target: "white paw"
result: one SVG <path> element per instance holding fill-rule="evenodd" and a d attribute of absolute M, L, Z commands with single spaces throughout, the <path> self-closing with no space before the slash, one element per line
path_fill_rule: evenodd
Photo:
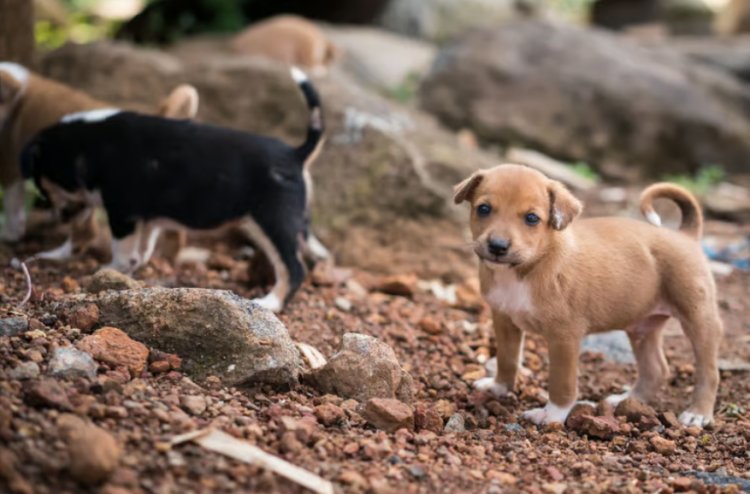
<path fill-rule="evenodd" d="M 282 304 L 278 297 L 274 293 L 270 293 L 264 297 L 253 299 L 253 302 L 264 308 L 273 312 L 280 312 L 282 308 Z"/>
<path fill-rule="evenodd" d="M 537 408 L 529 410 L 523 413 L 522 417 L 526 420 L 538 425 L 546 425 L 552 423 L 564 423 L 570 411 L 576 404 L 575 400 L 573 403 L 568 406 L 562 407 L 557 406 L 550 402 L 543 408 Z"/>
<path fill-rule="evenodd" d="M 680 422 L 687 427 L 697 427 L 702 428 L 712 423 L 714 418 L 688 411 L 685 411 L 680 414 L 679 419 Z"/>
<path fill-rule="evenodd" d="M 327 248 L 323 245 L 321 241 L 311 233 L 308 237 L 307 242 L 308 249 L 310 254 L 314 260 L 319 260 L 321 261 L 330 259 L 331 255 Z"/>
<path fill-rule="evenodd" d="M 629 390 L 625 392 L 620 394 L 613 394 L 609 396 L 605 399 L 606 402 L 614 407 L 616 407 L 621 402 L 630 397 L 631 394 Z"/>
<path fill-rule="evenodd" d="M 505 384 L 499 383 L 495 381 L 494 377 L 485 377 L 474 382 L 473 385 L 474 389 L 481 391 L 488 392 L 497 397 L 503 396 L 509 394 L 509 387 Z"/>

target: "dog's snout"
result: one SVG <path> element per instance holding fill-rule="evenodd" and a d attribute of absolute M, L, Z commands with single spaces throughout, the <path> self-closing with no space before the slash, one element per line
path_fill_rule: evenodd
<path fill-rule="evenodd" d="M 498 256 L 504 256 L 508 252 L 510 245 L 510 241 L 506 239 L 502 238 L 493 238 L 488 239 L 488 243 L 487 247 L 489 252 L 493 255 Z"/>

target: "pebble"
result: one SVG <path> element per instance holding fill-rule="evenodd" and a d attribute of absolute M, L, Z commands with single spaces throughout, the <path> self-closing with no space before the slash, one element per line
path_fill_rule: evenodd
<path fill-rule="evenodd" d="M 100 314 L 98 306 L 92 303 L 89 303 L 77 308 L 68 315 L 67 320 L 68 324 L 74 328 L 77 328 L 85 332 L 89 331 L 99 322 Z"/>
<path fill-rule="evenodd" d="M 20 364 L 15 367 L 8 372 L 8 376 L 10 379 L 21 380 L 26 380 L 33 379 L 39 376 L 40 370 L 38 364 L 32 361 L 28 361 Z"/>
<path fill-rule="evenodd" d="M 345 312 L 350 312 L 353 306 L 352 302 L 347 299 L 343 297 L 336 297 L 334 301 L 336 307 Z"/>
<path fill-rule="evenodd" d="M 25 332 L 29 329 L 29 321 L 25 318 L 19 317 L 0 318 L 0 336 L 15 336 Z"/>
<path fill-rule="evenodd" d="M 366 421 L 374 426 L 387 432 L 394 432 L 400 429 L 405 428 L 410 430 L 414 430 L 414 414 L 412 408 L 408 405 L 396 399 L 378 398 L 372 398 L 365 403 L 360 412 L 362 416 Z"/>
<path fill-rule="evenodd" d="M 204 413 L 207 407 L 207 403 L 205 397 L 200 395 L 185 395 L 180 397 L 180 406 L 187 412 L 194 416 L 199 416 Z"/>
<path fill-rule="evenodd" d="M 676 445 L 675 441 L 669 440 L 657 435 L 653 437 L 649 441 L 655 451 L 663 455 L 669 455 L 673 454 L 676 450 Z"/>
<path fill-rule="evenodd" d="M 335 425 L 343 421 L 346 415 L 345 411 L 341 408 L 331 403 L 324 403 L 315 407 L 313 412 L 320 423 L 326 426 L 330 426 Z"/>
<path fill-rule="evenodd" d="M 104 327 L 79 341 L 77 345 L 78 349 L 90 354 L 97 360 L 104 362 L 112 366 L 122 366 L 128 369 L 132 377 L 139 376 L 146 367 L 149 350 L 145 345 L 132 339 L 124 332 L 119 329 L 111 327 Z"/>
<path fill-rule="evenodd" d="M 25 389 L 24 400 L 31 406 L 51 407 L 67 411 L 71 411 L 73 407 L 69 399 L 65 390 L 57 380 L 50 378 L 43 378 L 36 381 L 31 381 Z"/>
<path fill-rule="evenodd" d="M 415 275 L 393 275 L 382 278 L 376 286 L 376 290 L 389 295 L 408 297 L 412 297 L 417 289 L 418 279 Z"/>
<path fill-rule="evenodd" d="M 98 484 L 107 479 L 118 466 L 122 453 L 122 449 L 114 437 L 109 432 L 74 415 L 64 414 L 58 420 L 58 425 L 67 445 L 70 459 L 69 469 L 72 477 L 83 484 L 90 485 Z"/>
<path fill-rule="evenodd" d="M 449 433 L 462 433 L 466 431 L 465 423 L 465 419 L 462 415 L 458 413 L 454 413 L 448 420 L 444 428 L 444 432 Z"/>
<path fill-rule="evenodd" d="M 98 365 L 89 354 L 72 347 L 60 347 L 54 349 L 48 367 L 48 373 L 53 376 L 58 377 L 69 378 L 84 377 L 92 380 L 96 378 Z"/>

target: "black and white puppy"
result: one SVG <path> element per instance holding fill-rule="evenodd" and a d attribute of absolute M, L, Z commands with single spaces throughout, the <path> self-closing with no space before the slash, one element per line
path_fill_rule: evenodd
<path fill-rule="evenodd" d="M 270 310 L 279 311 L 299 287 L 307 272 L 300 256 L 306 252 L 319 257 L 327 256 L 325 249 L 310 232 L 308 223 L 311 183 L 308 168 L 322 145 L 324 128 L 318 94 L 303 72 L 293 67 L 292 75 L 302 91 L 310 111 L 306 140 L 297 148 L 276 139 L 191 121 L 180 121 L 111 109 L 69 115 L 63 121 L 40 132 L 25 148 L 21 159 L 24 178 L 32 178 L 62 216 L 75 216 L 100 203 L 106 209 L 113 238 L 113 267 L 125 272 L 147 262 L 153 251 L 160 227 L 174 223 L 192 229 L 211 229 L 234 222 L 268 258 L 274 269 L 276 280 L 272 292 L 257 301 Z"/>

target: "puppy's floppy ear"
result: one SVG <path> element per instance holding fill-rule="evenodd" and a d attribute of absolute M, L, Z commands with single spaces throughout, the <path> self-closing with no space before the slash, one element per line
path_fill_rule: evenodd
<path fill-rule="evenodd" d="M 22 89 L 22 85 L 16 80 L 14 78 L 5 76 L 1 70 L 0 72 L 0 104 L 6 104 L 15 100 Z"/>
<path fill-rule="evenodd" d="M 162 116 L 175 119 L 194 119 L 197 113 L 199 102 L 199 96 L 197 90 L 192 86 L 187 84 L 183 84 L 174 89 L 162 102 L 158 114 Z"/>
<path fill-rule="evenodd" d="M 459 204 L 467 200 L 471 200 L 472 197 L 476 188 L 484 177 L 484 170 L 478 170 L 471 175 L 471 176 L 454 186 L 454 195 L 453 199 L 455 204 Z"/>
<path fill-rule="evenodd" d="M 556 230 L 564 230 L 581 212 L 583 207 L 580 201 L 561 183 L 557 181 L 550 181 L 548 187 L 550 203 L 550 225 Z"/>

